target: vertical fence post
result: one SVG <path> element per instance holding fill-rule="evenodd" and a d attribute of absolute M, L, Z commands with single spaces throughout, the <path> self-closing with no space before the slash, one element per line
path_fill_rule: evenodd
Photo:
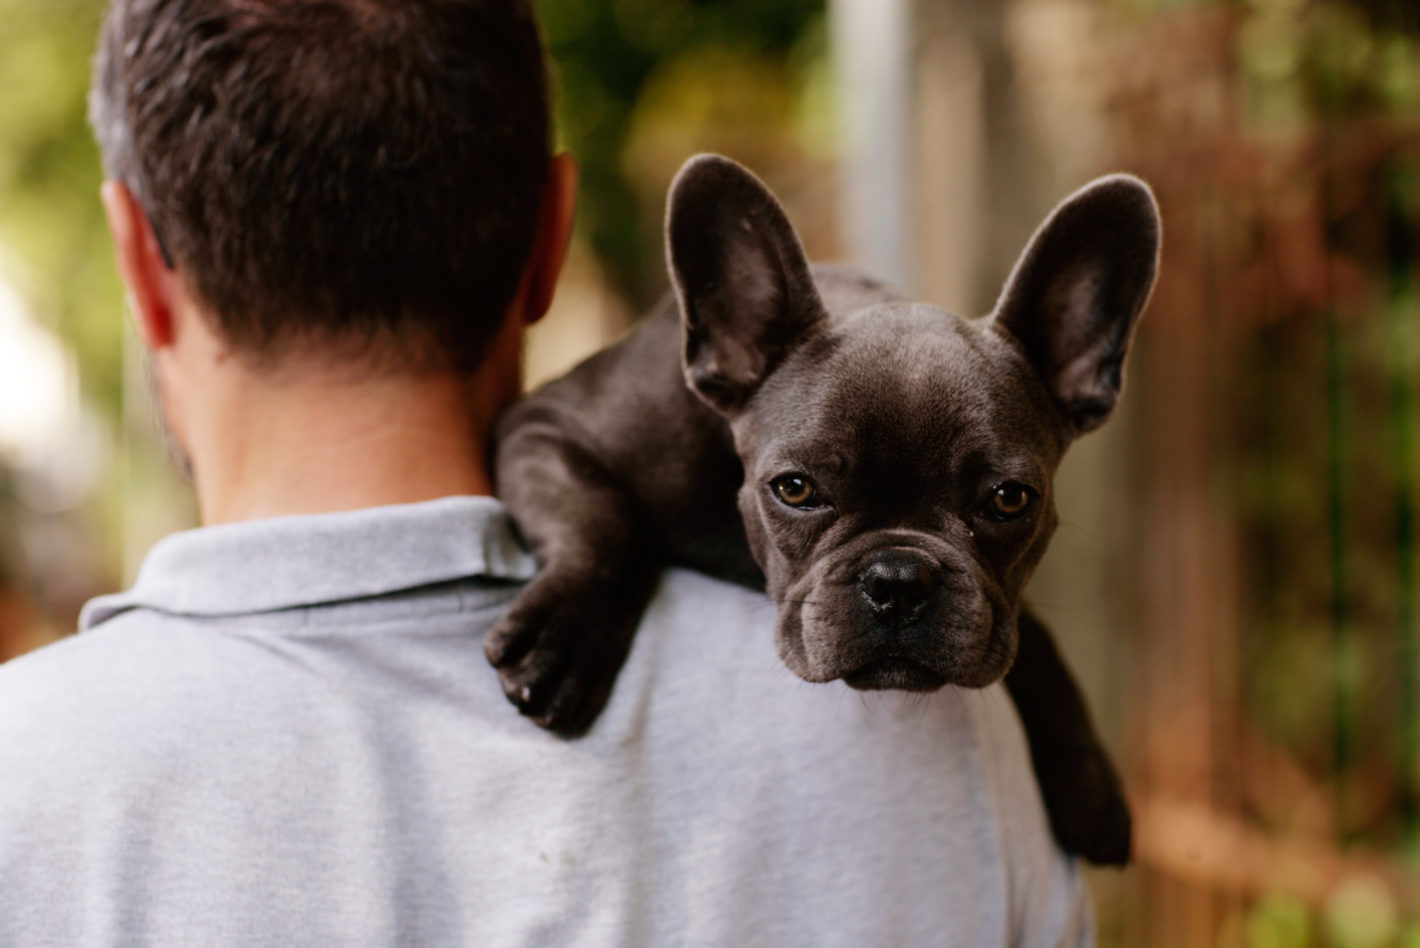
<path fill-rule="evenodd" d="M 913 140 L 911 123 L 913 56 L 912 43 L 913 0 L 832 0 L 830 7 L 832 45 L 841 106 L 843 143 L 841 232 L 850 260 L 908 288 L 913 283 L 911 234 L 908 211 L 913 178 L 910 158 Z"/>
<path fill-rule="evenodd" d="M 1333 771 L 1336 793 L 1337 826 L 1343 840 L 1348 830 L 1348 773 L 1350 765 L 1350 735 L 1352 723 L 1352 681 L 1357 657 L 1349 627 L 1348 567 L 1346 543 L 1347 525 L 1346 491 L 1347 485 L 1346 468 L 1350 449 L 1347 438 L 1346 357 L 1341 320 L 1328 259 L 1326 266 L 1326 304 L 1325 315 L 1326 353 L 1328 530 L 1331 567 L 1330 584 L 1330 609 L 1333 655 Z M 1321 226 L 1330 227 L 1333 208 L 1330 191 L 1331 162 L 1323 161 L 1321 188 Z"/>
<path fill-rule="evenodd" d="M 1333 766 L 1339 827 L 1344 836 L 1346 829 L 1347 799 L 1346 786 L 1350 752 L 1351 701 L 1350 670 L 1354 660 L 1348 625 L 1347 591 L 1345 473 L 1346 454 L 1344 371 L 1343 347 L 1337 312 L 1330 310 L 1326 318 L 1328 430 L 1328 501 L 1329 543 L 1331 562 L 1330 592 L 1333 659 Z"/>
<path fill-rule="evenodd" d="M 1412 269 L 1416 245 L 1404 203 L 1405 176 L 1401 168 L 1394 168 L 1390 176 L 1386 212 L 1386 246 L 1388 262 L 1388 357 L 1391 395 L 1391 453 L 1395 498 L 1394 506 L 1397 597 L 1396 620 L 1399 695 L 1400 783 L 1405 848 L 1413 855 L 1420 849 L 1420 828 L 1417 824 L 1417 662 L 1420 656 L 1416 627 L 1416 561 L 1413 494 L 1415 483 L 1413 434 L 1416 422 L 1414 379 L 1417 368 L 1417 315 L 1414 311 Z"/>

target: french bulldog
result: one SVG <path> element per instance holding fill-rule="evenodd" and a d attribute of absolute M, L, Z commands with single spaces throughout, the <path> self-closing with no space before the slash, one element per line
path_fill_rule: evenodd
<path fill-rule="evenodd" d="M 808 682 L 842 680 L 855 689 L 982 688 L 1003 678 L 1020 714 L 1052 827 L 1063 848 L 1099 864 L 1123 864 L 1130 852 L 1130 816 L 1117 773 L 1094 733 L 1087 709 L 1046 628 L 1021 605 L 1021 593 L 1057 524 L 1051 481 L 1067 445 L 1106 420 L 1120 395 L 1125 350 L 1155 281 L 1161 233 L 1157 206 L 1147 185 L 1125 174 L 1100 178 L 1061 202 L 1032 237 L 991 314 L 971 321 L 909 297 L 847 266 L 810 265 L 779 201 L 754 175 L 728 158 L 701 154 L 681 168 L 667 199 L 666 248 L 674 295 L 633 332 L 510 408 L 496 427 L 495 485 L 541 568 L 484 642 L 509 700 L 536 723 L 569 736 L 588 730 L 609 697 L 662 564 L 675 563 L 766 591 L 777 607 L 776 646 L 787 667 Z"/>

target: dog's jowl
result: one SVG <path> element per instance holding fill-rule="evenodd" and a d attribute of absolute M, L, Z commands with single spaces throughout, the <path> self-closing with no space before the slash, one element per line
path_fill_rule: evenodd
<path fill-rule="evenodd" d="M 1098 863 L 1123 863 L 1129 855 L 1130 820 L 1117 775 L 1093 732 L 1087 711 L 1044 626 L 1020 605 L 1020 596 L 1057 523 L 1051 479 L 1069 442 L 1107 419 L 1120 392 L 1125 351 L 1155 279 L 1160 237 L 1157 207 L 1145 184 L 1122 174 L 1097 180 L 1065 200 L 1035 233 L 990 315 L 973 321 L 913 300 L 864 274 L 839 266 L 810 265 L 776 198 L 751 173 L 724 157 L 700 156 L 687 163 L 672 186 L 665 230 L 674 297 L 629 336 L 515 406 L 498 426 L 497 487 L 542 567 L 485 644 L 511 701 L 540 724 L 569 735 L 586 730 L 606 703 L 661 564 L 678 563 L 766 590 L 777 604 L 777 651 L 791 670 L 808 681 L 842 680 L 856 689 L 934 690 L 945 685 L 982 687 L 1004 678 L 1022 717 L 1052 826 L 1064 847 Z"/>

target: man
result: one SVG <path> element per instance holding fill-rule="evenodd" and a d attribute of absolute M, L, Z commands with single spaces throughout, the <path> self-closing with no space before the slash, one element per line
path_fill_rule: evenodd
<path fill-rule="evenodd" d="M 0 945 L 22 945 L 1075 944 L 1089 940 L 1088 910 L 1076 868 L 1053 847 L 1012 709 L 1001 690 L 862 698 L 840 686 L 806 686 L 773 655 L 771 605 L 761 597 L 682 571 L 666 575 L 607 710 L 587 738 L 563 742 L 517 716 L 482 655 L 481 637 L 534 569 L 488 488 L 489 422 L 518 392 L 522 330 L 546 310 L 568 238 L 576 178 L 566 157 L 549 157 L 542 54 L 527 3 L 506 0 L 117 0 L 102 35 L 92 112 L 109 176 L 101 191 L 129 301 L 173 440 L 191 466 L 204 526 L 158 544 L 131 591 L 90 603 L 79 636 L 0 668 Z"/>

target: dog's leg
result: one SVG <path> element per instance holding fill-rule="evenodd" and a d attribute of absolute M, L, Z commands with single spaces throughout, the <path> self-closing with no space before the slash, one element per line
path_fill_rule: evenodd
<path fill-rule="evenodd" d="M 570 736 L 586 732 L 606 704 L 652 590 L 660 563 L 637 503 L 588 446 L 577 441 L 555 408 L 533 398 L 515 407 L 503 424 L 496 462 L 498 489 L 541 569 L 485 639 L 486 656 L 498 670 L 505 694 L 520 711 L 543 727 Z"/>
<path fill-rule="evenodd" d="M 1014 700 L 1026 732 L 1032 760 L 1055 836 L 1063 848 L 1099 865 L 1123 865 L 1130 859 L 1131 819 L 1118 774 L 1095 734 L 1085 702 L 1043 623 L 1023 607 L 1018 620 L 1019 646 L 1017 658 L 1005 681 Z"/>

